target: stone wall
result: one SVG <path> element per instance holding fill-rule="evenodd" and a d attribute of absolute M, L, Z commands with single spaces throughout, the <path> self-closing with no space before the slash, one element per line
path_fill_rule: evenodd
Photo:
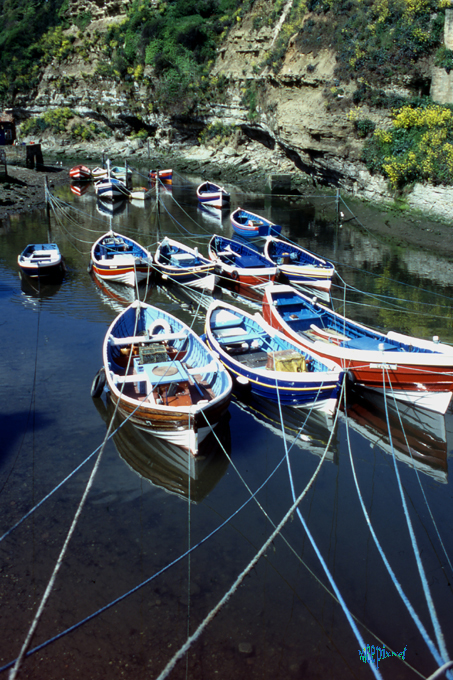
<path fill-rule="evenodd" d="M 436 102 L 440 104 L 449 104 L 453 103 L 453 70 L 449 73 L 443 68 L 433 67 L 430 94 L 431 98 Z M 445 9 L 444 39 L 444 44 L 447 49 L 453 50 L 453 9 Z"/>

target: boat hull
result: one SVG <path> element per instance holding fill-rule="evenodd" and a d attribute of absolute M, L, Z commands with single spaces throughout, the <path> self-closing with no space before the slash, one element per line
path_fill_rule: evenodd
<path fill-rule="evenodd" d="M 62 275 L 64 271 L 63 259 L 57 245 L 55 244 L 30 244 L 17 258 L 18 265 L 21 271 L 29 277 L 57 277 Z"/>
<path fill-rule="evenodd" d="M 230 401 L 232 385 L 230 377 L 201 340 L 190 328 L 168 313 L 136 300 L 115 319 L 108 330 L 104 341 L 103 358 L 107 386 L 113 401 L 119 409 L 135 426 L 169 442 L 188 449 L 192 454 L 197 455 L 199 445 L 221 418 L 227 409 Z"/>
<path fill-rule="evenodd" d="M 70 169 L 69 174 L 71 180 L 81 181 L 85 180 L 91 180 L 91 170 L 87 167 L 83 165 L 79 165 Z"/>
<path fill-rule="evenodd" d="M 209 183 L 204 183 L 197 188 L 197 198 L 200 204 L 204 206 L 221 209 L 230 205 L 230 195 L 220 186 Z"/>
<path fill-rule="evenodd" d="M 208 255 L 210 260 L 214 262 L 220 275 L 245 286 L 252 286 L 267 283 L 274 281 L 278 269 L 266 258 L 247 246 L 221 236 L 216 235 L 211 240 L 208 247 Z"/>
<path fill-rule="evenodd" d="M 111 231 L 100 237 L 93 245 L 91 251 L 91 269 L 96 276 L 103 280 L 133 286 L 137 283 L 151 277 L 152 267 L 152 257 L 150 253 L 134 240 Z"/>
<path fill-rule="evenodd" d="M 238 234 L 246 238 L 261 237 L 266 237 L 272 235 L 278 235 L 281 231 L 281 226 L 273 223 L 260 216 L 245 210 L 238 208 L 230 214 L 230 220 L 234 231 Z"/>
<path fill-rule="evenodd" d="M 197 250 L 188 247 L 183 244 L 166 237 L 157 247 L 154 259 L 154 266 L 161 276 L 162 280 L 190 287 L 207 290 L 212 292 L 218 280 L 218 276 L 215 271 L 215 264 L 199 254 Z"/>
<path fill-rule="evenodd" d="M 341 382 L 343 376 L 342 371 L 329 361 L 317 370 L 311 372 L 305 368 L 302 372 L 291 370 L 277 370 L 267 367 L 270 360 L 269 350 L 277 351 L 281 346 L 288 350 L 300 360 L 301 355 L 297 353 L 297 345 L 273 340 L 275 333 L 268 335 L 268 330 L 252 317 L 228 304 L 214 301 L 208 310 L 205 330 L 207 343 L 211 350 L 219 355 L 220 360 L 241 388 L 250 390 L 257 397 L 268 399 L 283 406 L 314 409 L 333 415 L 337 405 Z M 252 336 L 248 336 L 236 323 L 213 321 L 214 315 L 220 309 L 219 316 L 225 311 L 232 312 L 239 318 L 248 318 L 253 326 Z M 239 347 L 244 341 L 250 348 L 251 338 L 266 337 L 261 346 L 265 348 L 264 357 L 246 350 L 244 355 L 240 349 L 228 352 L 225 348 L 229 343 Z M 254 365 L 257 360 L 266 364 L 257 369 Z M 319 359 L 312 354 L 306 357 L 308 361 Z M 219 341 L 217 334 L 224 340 Z M 243 361 L 239 360 L 242 355 Z"/>
<path fill-rule="evenodd" d="M 294 342 L 305 349 L 316 352 L 320 356 L 335 362 L 346 372 L 353 383 L 381 393 L 387 392 L 399 400 L 440 413 L 445 413 L 453 395 L 453 347 L 436 345 L 434 343 L 392 333 L 382 336 L 372 330 L 352 322 L 358 330 L 366 330 L 369 335 L 365 338 L 376 345 L 375 351 L 342 346 L 345 335 L 335 340 L 329 338 L 310 340 L 305 333 L 299 331 L 286 322 L 282 315 L 272 302 L 272 291 L 265 291 L 263 305 L 263 316 L 272 327 L 278 329 Z M 432 345 L 432 351 L 403 351 L 378 349 L 379 341 L 385 348 L 385 339 L 389 341 L 407 342 L 426 350 Z M 318 309 L 323 309 L 322 305 L 317 305 Z M 368 338 L 373 332 L 375 337 Z M 336 314 L 328 310 L 329 314 Z"/>

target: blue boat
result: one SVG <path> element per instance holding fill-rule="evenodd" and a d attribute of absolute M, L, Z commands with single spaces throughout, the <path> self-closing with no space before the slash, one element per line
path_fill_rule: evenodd
<path fill-rule="evenodd" d="M 282 227 L 271 222 L 271 221 L 239 207 L 231 213 L 230 218 L 232 226 L 235 232 L 244 237 L 265 237 L 271 235 L 279 235 Z"/>
<path fill-rule="evenodd" d="M 177 241 L 165 237 L 162 242 L 159 243 L 154 256 L 154 266 L 161 275 L 163 279 L 175 283 L 212 292 L 218 279 L 218 275 L 215 274 L 215 264 L 199 253 L 197 248 L 191 248 Z"/>
<path fill-rule="evenodd" d="M 277 238 L 270 236 L 266 240 L 264 248 L 264 254 L 271 262 L 277 266 L 280 273 L 280 278 L 286 283 L 307 286 L 322 291 L 329 292 L 332 284 L 332 278 L 335 273 L 335 267 L 331 262 L 322 258 L 299 246 Z"/>
<path fill-rule="evenodd" d="M 329 414 L 333 413 L 336 407 L 343 373 L 342 369 L 331 360 L 322 360 L 315 354 L 306 351 L 270 327 L 259 314 L 253 316 L 227 303 L 216 300 L 211 303 L 207 312 L 205 329 L 207 345 L 214 351 L 239 385 L 250 390 L 256 396 L 266 398 L 285 406 L 303 407 L 322 411 Z"/>
<path fill-rule="evenodd" d="M 65 271 L 61 254 L 57 244 L 53 243 L 45 243 L 43 244 L 29 244 L 18 257 L 18 264 L 22 272 L 32 277 L 54 276 L 60 275 Z"/>
<path fill-rule="evenodd" d="M 277 269 L 263 254 L 258 252 L 248 245 L 219 235 L 214 235 L 211 239 L 208 246 L 208 257 L 214 262 L 221 271 L 221 275 L 243 284 L 250 286 L 263 284 L 274 280 Z"/>
<path fill-rule="evenodd" d="M 232 383 L 227 371 L 191 328 L 169 313 L 140 301 L 136 300 L 113 321 L 106 334 L 103 347 L 103 367 L 93 381 L 92 396 L 99 397 L 105 387 L 109 390 L 113 402 L 123 416 L 129 417 L 132 424 L 168 442 L 185 448 L 195 455 L 199 453 L 199 445 L 209 434 L 227 410 L 231 395 Z"/>

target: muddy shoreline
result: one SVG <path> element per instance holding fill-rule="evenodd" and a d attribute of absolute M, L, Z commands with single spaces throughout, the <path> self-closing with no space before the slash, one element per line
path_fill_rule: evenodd
<path fill-rule="evenodd" d="M 341 214 L 340 221 L 354 225 L 361 230 L 369 232 L 382 241 L 400 247 L 412 247 L 453 257 L 453 226 L 432 220 L 423 216 L 372 205 L 344 196 L 340 206 Z M 77 163 L 77 149 L 65 149 L 59 155 L 65 159 L 49 163 L 39 170 L 26 168 L 20 163 L 9 162 L 7 168 L 8 176 L 0 176 L 0 223 L 11 215 L 28 212 L 45 207 L 45 186 L 46 176 L 50 190 L 69 183 L 68 169 Z M 178 158 L 155 156 L 149 159 L 142 153 L 128 159 L 131 166 L 138 163 L 157 168 L 172 167 L 182 173 L 197 174 L 214 181 L 238 183 L 247 191 L 256 191 L 262 193 L 266 185 L 268 173 L 276 169 L 270 168 L 249 172 L 245 169 L 226 167 L 210 160 L 201 163 L 196 159 L 186 159 L 182 153 Z M 306 196 L 313 195 L 314 187 L 306 182 L 296 182 L 291 178 L 291 191 L 287 198 L 289 204 L 307 201 Z M 82 160 L 90 165 L 100 161 L 99 154 L 94 153 L 90 158 L 86 152 Z"/>

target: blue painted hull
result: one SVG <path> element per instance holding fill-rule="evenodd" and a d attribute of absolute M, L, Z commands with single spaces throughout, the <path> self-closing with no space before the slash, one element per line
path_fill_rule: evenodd
<path fill-rule="evenodd" d="M 257 396 L 286 406 L 299 407 L 309 407 L 332 414 L 336 406 L 343 374 L 340 368 L 332 362 L 323 362 L 317 355 L 308 353 L 273 330 L 262 321 L 226 303 L 214 300 L 208 311 L 206 321 L 206 341 L 209 347 L 219 355 L 220 360 L 230 373 L 237 383 Z"/>

